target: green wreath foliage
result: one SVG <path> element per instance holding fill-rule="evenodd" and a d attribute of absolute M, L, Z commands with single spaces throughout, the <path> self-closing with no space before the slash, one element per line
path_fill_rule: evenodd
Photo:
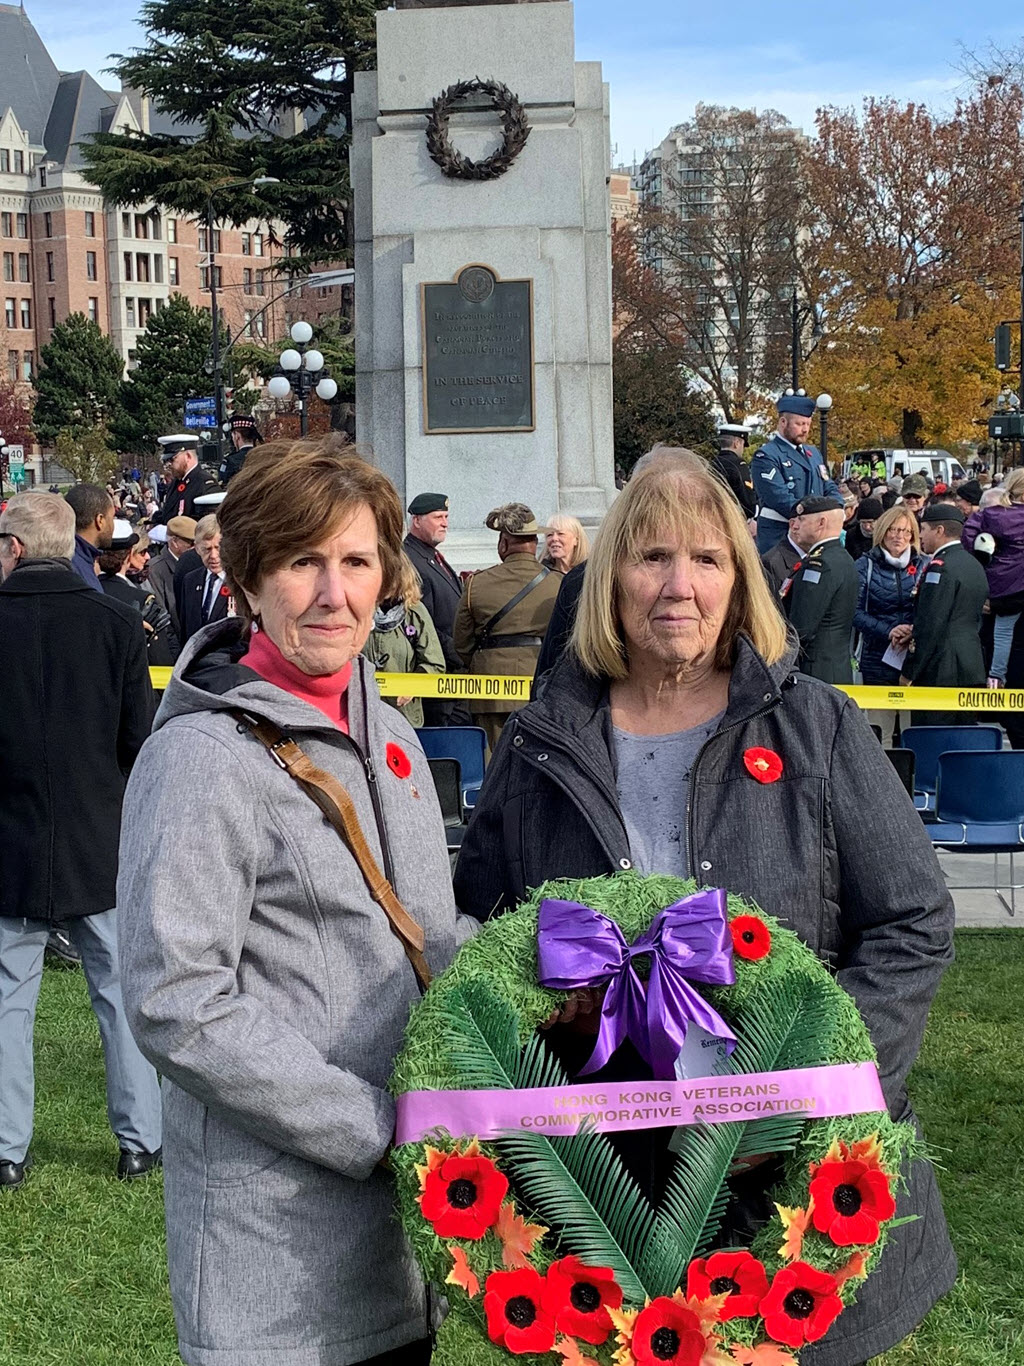
<path fill-rule="evenodd" d="M 645 1360 L 629 1337 L 638 1312 L 651 1303 L 684 1305 L 690 1264 L 714 1252 L 730 1195 L 729 1177 L 735 1163 L 764 1153 L 785 1154 L 782 1176 L 769 1194 L 776 1210 L 748 1249 L 770 1278 L 794 1263 L 834 1277 L 844 1307 L 876 1263 L 895 1220 L 882 1221 L 876 1242 L 858 1247 L 838 1246 L 810 1223 L 809 1172 L 875 1140 L 875 1159 L 895 1192 L 901 1166 L 914 1152 L 915 1134 L 883 1113 L 816 1120 L 799 1111 L 744 1121 L 681 1128 L 677 1136 L 675 1161 L 660 1205 L 652 1206 L 606 1136 L 586 1128 L 562 1137 L 526 1130 L 475 1146 L 510 1181 L 508 1213 L 544 1232 L 521 1245 L 519 1261 L 543 1274 L 563 1256 L 611 1271 L 622 1295 L 617 1337 L 595 1345 L 561 1336 L 554 1350 L 516 1354 L 525 1363 L 586 1362 L 622 1366 Z M 605 877 L 547 882 L 514 912 L 490 922 L 463 947 L 413 1011 L 392 1078 L 392 1092 L 555 1087 L 572 1083 L 539 1029 L 568 996 L 537 984 L 538 905 L 547 898 L 580 902 L 615 920 L 631 944 L 663 909 L 698 890 L 692 881 L 628 872 Z M 771 932 L 771 952 L 756 962 L 735 956 L 735 985 L 701 990 L 738 1036 L 727 1070 L 743 1074 L 877 1060 L 869 1036 L 851 997 L 795 934 L 737 897 L 728 896 L 728 917 L 755 915 Z M 451 1307 L 434 1351 L 435 1366 L 507 1366 L 514 1354 L 490 1338 L 484 1306 L 489 1277 L 508 1268 L 507 1244 L 496 1226 L 477 1239 L 440 1237 L 419 1206 L 430 1162 L 465 1151 L 466 1140 L 439 1133 L 428 1143 L 406 1143 L 393 1151 L 399 1216 L 426 1279 L 443 1286 Z M 796 1361 L 795 1350 L 769 1338 L 759 1314 L 715 1323 L 715 1301 L 699 1308 L 710 1361 L 727 1363 Z"/>

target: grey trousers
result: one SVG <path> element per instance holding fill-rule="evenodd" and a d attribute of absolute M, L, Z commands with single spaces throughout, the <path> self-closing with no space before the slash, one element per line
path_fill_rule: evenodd
<path fill-rule="evenodd" d="M 154 1152 L 161 1147 L 161 1110 L 159 1084 L 154 1068 L 142 1057 L 128 1027 L 121 994 L 115 910 L 72 920 L 65 925 L 81 956 L 92 1005 L 98 1021 L 105 1059 L 108 1120 L 121 1148 L 133 1152 Z M 47 922 L 31 919 L 0 918 L 0 1161 L 22 1162 L 28 1150 L 33 1128 L 34 1094 L 33 1030 L 49 926 Z"/>

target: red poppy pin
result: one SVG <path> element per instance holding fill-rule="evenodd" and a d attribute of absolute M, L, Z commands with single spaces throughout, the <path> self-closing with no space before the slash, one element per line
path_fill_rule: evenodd
<path fill-rule="evenodd" d="M 746 750 L 743 755 L 744 764 L 748 772 L 758 781 L 765 784 L 772 783 L 778 780 L 783 772 L 783 764 L 779 755 L 771 750 L 758 747 L 753 747 Z"/>
<path fill-rule="evenodd" d="M 230 588 L 226 585 L 222 585 L 219 591 L 221 597 L 226 597 L 230 595 Z"/>
<path fill-rule="evenodd" d="M 393 742 L 388 742 L 386 749 L 386 763 L 390 770 L 401 779 L 408 779 L 412 772 L 412 764 L 403 749 Z"/>
<path fill-rule="evenodd" d="M 907 566 L 906 571 L 908 575 L 912 576 L 916 575 L 917 571 L 917 565 L 911 564 Z"/>
<path fill-rule="evenodd" d="M 179 483 L 176 490 L 180 493 L 186 491 L 186 483 Z"/>

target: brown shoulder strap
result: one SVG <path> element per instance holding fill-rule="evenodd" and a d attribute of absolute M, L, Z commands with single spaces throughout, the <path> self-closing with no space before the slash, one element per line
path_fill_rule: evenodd
<path fill-rule="evenodd" d="M 402 944 L 422 991 L 430 985 L 431 973 L 424 955 L 425 939 L 424 931 L 402 904 L 387 878 L 379 867 L 362 830 L 354 804 L 349 794 L 337 779 L 313 763 L 299 745 L 270 721 L 239 710 L 231 713 L 262 743 L 276 763 L 289 774 L 315 803 L 344 841 L 358 864 L 370 893 L 387 917 L 393 932 Z"/>

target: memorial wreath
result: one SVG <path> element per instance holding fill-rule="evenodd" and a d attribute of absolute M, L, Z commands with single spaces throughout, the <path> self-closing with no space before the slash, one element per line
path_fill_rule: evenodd
<path fill-rule="evenodd" d="M 787 1366 L 801 1347 L 822 1338 L 876 1264 L 894 1218 L 900 1167 L 916 1141 L 911 1128 L 893 1123 L 885 1110 L 869 1036 L 852 999 L 795 934 L 741 899 L 673 878 L 627 874 L 547 883 L 514 912 L 491 921 L 464 947 L 414 1010 L 391 1083 L 400 1112 L 393 1161 L 402 1223 L 426 1278 L 445 1287 L 451 1309 L 438 1333 L 436 1366 L 497 1366 L 512 1359 L 574 1366 Z M 576 991 L 606 987 L 593 1054 L 574 1081 L 553 1052 L 545 1028 Z M 607 1135 L 613 1131 L 670 1126 L 674 1161 L 660 1203 L 651 1203 Z M 732 1175 L 769 1155 L 784 1155 L 769 1197 L 774 1213 L 746 1243 L 728 1235 Z M 654 1080 L 587 1082 L 628 1039 Z"/>
<path fill-rule="evenodd" d="M 472 180 L 491 180 L 505 174 L 524 147 L 531 131 L 524 106 L 505 84 L 497 81 L 476 78 L 452 84 L 433 100 L 431 113 L 427 117 L 426 139 L 429 155 L 447 177 Z M 456 102 L 481 93 L 488 97 L 493 107 L 501 116 L 503 135 L 501 146 L 489 156 L 479 161 L 472 160 L 454 148 L 449 135 L 449 120 Z"/>

